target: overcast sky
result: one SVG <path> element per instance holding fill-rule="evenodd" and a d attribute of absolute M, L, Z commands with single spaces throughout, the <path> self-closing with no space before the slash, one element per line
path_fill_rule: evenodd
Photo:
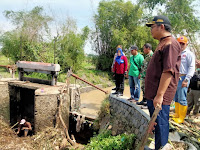
<path fill-rule="evenodd" d="M 99 1 L 101 0 L 0 0 L 0 30 L 7 31 L 12 29 L 13 27 L 9 21 L 4 17 L 3 12 L 6 10 L 18 11 L 21 10 L 29 11 L 30 10 L 36 6 L 42 6 L 47 14 L 56 18 L 60 20 L 66 19 L 67 16 L 69 16 L 76 20 L 78 28 L 80 29 L 88 25 L 89 27 L 93 27 L 94 25 L 92 19 L 93 16 L 97 9 Z M 85 48 L 86 53 L 92 53 L 90 44 L 88 42 L 86 47 Z"/>
<path fill-rule="evenodd" d="M 5 10 L 9 10 L 16 11 L 23 10 L 28 11 L 32 9 L 36 6 L 42 6 L 47 14 L 58 20 L 63 20 L 67 18 L 67 16 L 69 16 L 76 20 L 77 25 L 79 30 L 85 26 L 89 26 L 90 28 L 94 27 L 94 24 L 92 19 L 94 14 L 97 10 L 98 4 L 101 0 L 0 0 L 0 31 L 7 31 L 12 29 L 13 27 L 8 20 L 4 17 L 3 13 Z M 86 53 L 93 53 L 95 52 L 91 51 L 91 47 L 90 42 L 87 42 L 87 43 L 84 49 Z M 136 3 L 136 0 L 130 0 L 135 3 Z M 199 5 L 198 2 L 196 6 Z M 124 0 L 127 1 L 129 0 Z M 198 0 L 196 1 L 199 2 Z"/>

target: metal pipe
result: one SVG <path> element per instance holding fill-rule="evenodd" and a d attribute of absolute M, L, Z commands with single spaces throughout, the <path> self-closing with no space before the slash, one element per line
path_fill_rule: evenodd
<path fill-rule="evenodd" d="M 72 73 L 70 74 L 77 79 L 78 79 L 90 85 L 103 92 L 106 94 L 108 94 L 108 92 L 102 89 L 87 81 Z"/>

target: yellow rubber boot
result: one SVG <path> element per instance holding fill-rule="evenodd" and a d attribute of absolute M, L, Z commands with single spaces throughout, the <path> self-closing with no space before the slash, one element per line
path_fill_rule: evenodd
<path fill-rule="evenodd" d="M 174 118 L 178 118 L 179 116 L 179 105 L 181 105 L 177 102 L 175 102 L 175 113 L 171 115 L 170 116 Z"/>
<path fill-rule="evenodd" d="M 184 121 L 185 116 L 186 117 L 187 110 L 187 106 L 179 105 L 179 118 L 173 118 L 173 120 L 177 123 L 183 123 Z"/>

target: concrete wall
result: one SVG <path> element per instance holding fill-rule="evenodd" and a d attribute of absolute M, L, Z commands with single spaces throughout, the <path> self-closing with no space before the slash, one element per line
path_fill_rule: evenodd
<path fill-rule="evenodd" d="M 113 124 L 112 133 L 115 134 L 120 134 L 125 132 L 128 133 L 134 133 L 137 137 L 137 138 L 136 142 L 138 143 L 142 138 L 145 133 L 146 128 L 150 119 L 150 117 L 137 106 L 134 104 L 122 98 L 116 97 L 116 96 L 111 94 L 109 97 L 110 104 L 110 108 L 112 119 Z"/>
<path fill-rule="evenodd" d="M 55 125 L 55 120 L 57 112 L 58 101 L 57 96 L 58 98 L 59 94 L 50 94 L 46 95 L 39 95 L 35 96 L 35 132 L 41 131 L 44 127 L 54 127 Z M 67 98 L 67 96 L 66 94 L 64 100 L 63 98 L 62 117 L 64 120 L 66 125 L 68 126 L 69 124 L 69 102 Z"/>
<path fill-rule="evenodd" d="M 10 108 L 9 103 L 9 96 L 8 87 L 8 83 L 6 82 L 0 82 L 0 116 L 2 116 L 5 121 L 8 122 L 10 121 L 10 115 L 9 111 L 10 113 L 9 109 L 10 110 L 9 106 Z"/>
<path fill-rule="evenodd" d="M 11 122 L 11 125 L 15 124 L 16 122 L 20 120 L 22 116 L 26 116 L 28 121 L 29 121 L 33 124 L 35 128 L 35 132 L 41 131 L 43 128 L 48 127 L 54 127 L 56 122 L 56 115 L 58 112 L 58 107 L 60 94 L 60 90 L 62 86 L 63 85 L 57 86 L 50 86 L 46 85 L 27 82 L 19 81 L 0 81 L 0 116 L 2 116 L 6 122 Z M 69 125 L 69 109 L 70 101 L 69 97 L 67 93 L 63 93 L 62 96 L 63 103 L 62 104 L 62 110 L 61 108 L 63 120 L 68 127 Z M 10 121 L 10 115 L 12 119 Z"/>

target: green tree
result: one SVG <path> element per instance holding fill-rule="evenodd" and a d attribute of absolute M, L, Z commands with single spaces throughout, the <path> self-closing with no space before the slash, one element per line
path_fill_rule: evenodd
<path fill-rule="evenodd" d="M 158 14 L 162 14 L 168 16 L 171 22 L 172 28 L 172 32 L 175 37 L 177 37 L 181 35 L 184 35 L 188 37 L 190 42 L 189 43 L 190 47 L 193 49 L 196 54 L 197 57 L 200 57 L 200 50 L 198 42 L 200 27 L 200 18 L 195 14 L 198 14 L 197 7 L 196 9 L 195 4 L 199 1 L 195 0 L 172 0 L 174 1 L 168 0 L 140 0 L 140 4 L 141 4 L 151 11 L 149 11 L 150 16 L 152 11 L 157 11 Z M 162 6 L 162 9 L 157 10 L 158 6 Z"/>
<path fill-rule="evenodd" d="M 53 19 L 43 13 L 43 8 L 41 7 L 36 7 L 29 11 L 16 11 L 18 12 L 10 11 L 5 11 L 4 14 L 12 23 L 12 24 L 16 26 L 16 28 L 3 34 L 1 39 L 0 40 L 2 47 L 2 53 L 6 56 L 12 58 L 15 62 L 19 60 L 35 61 L 48 61 L 48 59 L 42 60 L 40 56 L 43 56 L 46 51 L 45 45 L 41 44 L 44 40 L 44 35 L 49 33 L 48 32 L 49 28 L 48 27 L 48 23 Z"/>
<path fill-rule="evenodd" d="M 92 39 L 94 39 L 94 47 L 95 51 L 99 54 L 99 59 L 97 64 L 97 68 L 99 69 L 106 70 L 110 70 L 110 68 L 112 61 L 116 48 L 117 45 L 122 45 L 123 49 L 127 49 L 131 46 L 129 45 L 135 44 L 140 48 L 142 49 L 142 47 L 146 42 L 150 42 L 155 48 L 156 42 L 150 35 L 149 29 L 144 26 L 143 13 L 142 9 L 139 5 L 135 5 L 130 2 L 132 1 L 125 2 L 122 0 L 114 0 L 110 1 L 101 1 L 99 4 L 98 11 L 96 15 L 94 16 L 95 26 L 95 31 L 93 34 Z"/>
<path fill-rule="evenodd" d="M 14 30 L 1 34 L 0 42 L 2 46 L 2 53 L 6 56 L 13 59 L 15 62 L 19 60 L 34 61 L 53 63 L 59 63 L 62 69 L 68 68 L 72 67 L 74 72 L 75 71 L 80 68 L 82 63 L 84 60 L 84 52 L 83 48 L 88 37 L 90 30 L 87 26 L 83 29 L 81 33 L 79 33 L 77 28 L 76 23 L 73 19 L 68 18 L 66 22 L 58 27 L 57 36 L 53 39 L 50 31 L 49 24 L 53 19 L 45 14 L 42 7 L 36 7 L 29 11 L 16 11 L 18 12 L 10 11 L 5 11 L 4 14 L 16 27 Z"/>
<path fill-rule="evenodd" d="M 73 71 L 78 71 L 76 70 L 80 69 L 81 65 L 84 60 L 85 57 L 83 48 L 84 48 L 86 40 L 87 40 L 90 30 L 87 26 L 83 28 L 81 33 L 77 33 L 77 28 L 76 23 L 73 19 L 69 18 L 68 18 L 66 22 L 61 28 L 61 33 L 59 37 L 58 35 L 57 46 L 57 50 L 58 62 L 64 70 L 67 68 L 68 68 L 72 67 Z"/>

